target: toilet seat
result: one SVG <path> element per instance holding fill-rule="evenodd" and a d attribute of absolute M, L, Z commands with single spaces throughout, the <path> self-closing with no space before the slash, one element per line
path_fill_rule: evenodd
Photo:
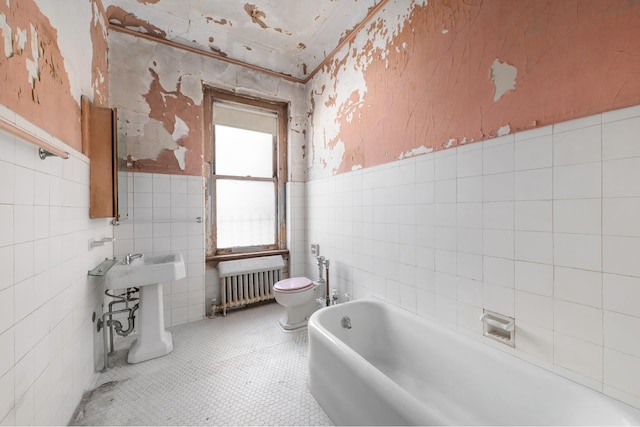
<path fill-rule="evenodd" d="M 292 278 L 284 279 L 275 283 L 274 286 L 274 290 L 284 293 L 292 293 L 301 292 L 311 288 L 314 286 L 313 282 L 309 279 L 305 277 L 294 277 Z"/>

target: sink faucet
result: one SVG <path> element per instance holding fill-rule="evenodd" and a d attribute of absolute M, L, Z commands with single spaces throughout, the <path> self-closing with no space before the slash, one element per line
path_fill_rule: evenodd
<path fill-rule="evenodd" d="M 125 255 L 123 261 L 124 264 L 129 265 L 133 259 L 137 258 L 141 258 L 145 255 L 141 253 L 137 254 L 133 254 L 129 253 Z"/>

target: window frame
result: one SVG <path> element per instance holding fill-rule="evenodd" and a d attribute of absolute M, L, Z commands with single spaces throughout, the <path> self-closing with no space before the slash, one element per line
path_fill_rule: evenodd
<path fill-rule="evenodd" d="M 232 259 L 277 253 L 288 253 L 286 246 L 286 215 L 285 186 L 288 176 L 287 170 L 288 124 L 288 103 L 239 95 L 225 90 L 205 86 L 203 103 L 204 143 L 204 151 L 205 159 L 203 172 L 206 177 L 205 194 L 206 218 L 206 257 L 210 260 Z M 215 179 L 214 172 L 214 138 L 213 103 L 217 101 L 237 104 L 241 107 L 246 106 L 248 110 L 257 109 L 275 112 L 277 116 L 277 134 L 275 138 L 274 151 L 275 175 L 273 179 L 276 195 L 276 242 L 272 245 L 242 247 L 236 248 L 217 248 L 216 241 L 216 229 L 213 187 Z M 217 178 L 230 178 L 226 175 L 221 175 Z M 256 181 L 265 179 L 256 177 Z"/>

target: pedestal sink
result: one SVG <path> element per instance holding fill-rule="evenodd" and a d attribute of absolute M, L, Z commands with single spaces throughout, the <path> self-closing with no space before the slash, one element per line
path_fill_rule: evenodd
<path fill-rule="evenodd" d="M 131 363 L 137 363 L 166 355 L 173 350 L 172 335 L 164 329 L 163 292 L 161 284 L 186 277 L 185 265 L 181 253 L 173 253 L 162 255 L 146 255 L 131 259 L 129 264 L 122 262 L 117 263 L 106 273 L 104 282 L 107 289 L 120 289 L 132 287 L 139 287 L 140 293 L 137 326 L 138 336 L 129 349 L 127 361 Z"/>

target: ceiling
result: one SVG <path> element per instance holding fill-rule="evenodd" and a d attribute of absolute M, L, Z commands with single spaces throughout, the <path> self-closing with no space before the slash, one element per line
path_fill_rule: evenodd
<path fill-rule="evenodd" d="M 267 71 L 295 81 L 306 81 L 332 52 L 339 47 L 384 4 L 387 0 L 249 0 L 245 1 L 229 0 L 103 0 L 111 28 L 120 31 L 168 42 L 228 61 Z"/>

